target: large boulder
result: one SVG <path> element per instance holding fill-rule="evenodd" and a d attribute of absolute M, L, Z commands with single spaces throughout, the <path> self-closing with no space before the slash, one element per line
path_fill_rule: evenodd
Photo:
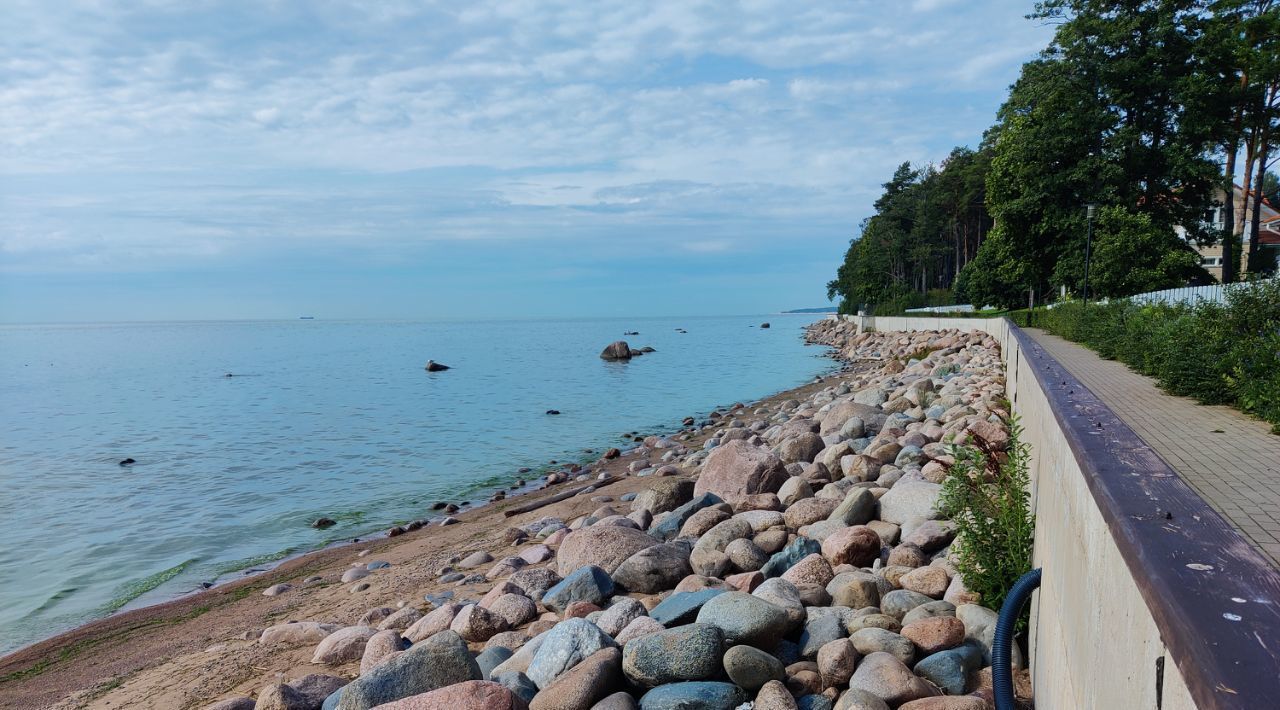
<path fill-rule="evenodd" d="M 882 544 L 879 536 L 872 530 L 865 526 L 860 525 L 841 529 L 827 536 L 821 544 L 823 557 L 834 567 L 844 564 L 849 564 L 855 567 L 868 567 L 879 557 Z"/>
<path fill-rule="evenodd" d="M 462 608 L 463 605 L 450 602 L 441 605 L 424 616 L 404 631 L 403 636 L 411 642 L 416 643 L 431 637 L 440 632 L 450 628 L 454 618 Z"/>
<path fill-rule="evenodd" d="M 616 647 L 615 642 L 594 624 L 582 618 L 570 618 L 558 624 L 548 632 L 529 665 L 526 675 L 541 689 L 546 689 L 559 677 L 588 657 L 605 648 Z"/>
<path fill-rule="evenodd" d="M 650 610 L 649 616 L 654 621 L 668 627 L 687 624 L 693 621 L 706 603 L 715 597 L 724 593 L 723 589 L 709 588 L 696 591 L 674 593 Z"/>
<path fill-rule="evenodd" d="M 626 341 L 615 341 L 609 345 L 601 352 L 600 357 L 606 360 L 629 360 L 634 354 Z"/>
<path fill-rule="evenodd" d="M 528 710 L 528 706 L 524 700 L 503 685 L 494 682 L 479 680 L 473 680 L 452 685 L 378 706 L 380 710 L 437 710 L 441 708 L 451 708 L 457 710 Z"/>
<path fill-rule="evenodd" d="M 664 515 L 651 526 L 649 534 L 660 540 L 669 540 L 677 537 L 686 522 L 697 513 L 711 506 L 724 502 L 719 496 L 709 493 L 694 496 L 694 499 L 680 506 L 669 513 Z"/>
<path fill-rule="evenodd" d="M 782 662 L 768 653 L 747 645 L 739 645 L 731 648 L 724 654 L 723 663 L 725 674 L 737 685 L 749 691 L 757 691 L 771 680 L 783 681 L 787 677 Z"/>
<path fill-rule="evenodd" d="M 691 480 L 676 478 L 662 478 L 657 481 L 649 488 L 638 493 L 632 504 L 632 510 L 637 511 L 644 510 L 654 515 L 665 512 L 671 511 L 692 500 L 694 485 Z"/>
<path fill-rule="evenodd" d="M 565 673 L 536 695 L 530 703 L 530 710 L 589 710 L 601 699 L 623 684 L 620 669 L 621 652 L 616 648 L 604 648 L 591 655 Z"/>
<path fill-rule="evenodd" d="M 527 567 L 514 573 L 507 581 L 511 584 L 523 590 L 524 594 L 535 601 L 541 599 L 547 590 L 562 581 L 562 577 L 549 567 Z"/>
<path fill-rule="evenodd" d="M 731 710 L 745 703 L 750 698 L 745 691 L 732 683 L 709 681 L 694 681 L 662 685 L 647 692 L 640 700 L 640 710 Z"/>
<path fill-rule="evenodd" d="M 850 491 L 843 500 L 829 516 L 829 520 L 837 521 L 849 526 L 864 525 L 875 517 L 876 501 L 874 494 L 866 488 L 857 488 Z"/>
<path fill-rule="evenodd" d="M 821 552 L 821 544 L 816 540 L 801 536 L 789 543 L 781 550 L 773 555 L 760 571 L 768 578 L 780 576 L 797 563 L 809 555 Z"/>
<path fill-rule="evenodd" d="M 784 464 L 795 463 L 810 463 L 825 447 L 823 440 L 817 433 L 805 432 L 785 440 L 778 448 L 778 456 Z"/>
<path fill-rule="evenodd" d="M 553 612 L 563 612 L 571 603 L 583 601 L 599 605 L 604 603 L 614 592 L 614 582 L 606 571 L 594 565 L 585 565 L 574 570 L 558 583 L 546 590 L 541 599 L 544 606 Z"/>
<path fill-rule="evenodd" d="M 727 641 L 732 644 L 746 644 L 761 647 L 770 648 L 788 632 L 791 622 L 786 610 L 761 598 L 742 592 L 726 592 L 709 599 L 698 612 L 697 622 L 718 626 L 723 631 Z"/>
<path fill-rule="evenodd" d="M 323 704 L 325 700 L 349 682 L 347 678 L 324 674 L 311 674 L 287 683 L 304 698 L 308 707 L 317 707 Z"/>
<path fill-rule="evenodd" d="M 928 682 L 912 673 L 899 659 L 888 653 L 874 652 L 864 658 L 849 681 L 849 687 L 863 690 L 883 700 L 893 708 L 912 700 L 940 695 L 938 689 Z"/>
<path fill-rule="evenodd" d="M 451 623 L 450 628 L 466 641 L 473 642 L 484 642 L 498 633 L 508 630 L 509 625 L 505 618 L 489 610 L 476 605 L 467 605 L 460 610 Z"/>
<path fill-rule="evenodd" d="M 928 680 L 950 695 L 962 695 L 968 686 L 968 678 L 983 665 L 983 650 L 975 645 L 966 645 L 932 654 L 918 662 L 913 669 L 915 674 Z"/>
<path fill-rule="evenodd" d="M 307 701 L 296 689 L 289 685 L 283 684 L 273 684 L 264 687 L 259 692 L 257 702 L 252 707 L 256 710 L 301 710 L 308 706 Z"/>
<path fill-rule="evenodd" d="M 481 680 L 483 674 L 461 637 L 451 631 L 442 631 L 362 675 L 343 688 L 337 710 L 368 710 L 376 706 L 470 680 Z"/>
<path fill-rule="evenodd" d="M 312 659 L 313 664 L 338 665 L 348 662 L 358 660 L 363 656 L 365 645 L 377 631 L 369 626 L 352 626 L 338 630 L 324 638 L 317 647 Z"/>
<path fill-rule="evenodd" d="M 338 625 L 315 622 L 292 622 L 269 627 L 262 632 L 259 639 L 259 643 L 266 646 L 292 646 L 318 644 L 326 637 L 342 628 Z"/>
<path fill-rule="evenodd" d="M 723 632 L 715 625 L 696 623 L 650 634 L 627 643 L 623 652 L 623 672 L 632 683 L 642 687 L 653 687 L 675 682 L 710 679 L 719 671 L 724 641 Z"/>
<path fill-rule="evenodd" d="M 650 594 L 673 588 L 682 579 L 692 573 L 689 547 L 681 541 L 656 545 L 638 551 L 621 564 L 613 574 L 613 581 L 626 591 Z"/>
<path fill-rule="evenodd" d="M 635 618 L 647 617 L 648 611 L 644 604 L 638 600 L 627 596 L 619 596 L 613 600 L 609 607 L 602 612 L 594 621 L 601 630 L 616 638 Z"/>
<path fill-rule="evenodd" d="M 611 525 L 585 527 L 565 537 L 557 552 L 558 571 L 562 575 L 566 575 L 583 566 L 593 565 L 601 568 L 610 575 L 629 557 L 641 550 L 659 543 L 654 537 L 633 528 Z"/>
<path fill-rule="evenodd" d="M 903 479 L 896 484 L 880 498 L 880 519 L 900 526 L 914 519 L 933 519 L 938 518 L 937 505 L 941 490 L 941 485 L 923 481 Z"/>
<path fill-rule="evenodd" d="M 789 476 L 782 461 L 766 449 L 753 446 L 743 440 L 735 440 L 718 447 L 708 456 L 695 486 L 694 494 L 712 493 L 731 503 L 759 493 L 776 493 Z"/>
<path fill-rule="evenodd" d="M 850 400 L 846 400 L 833 404 L 823 417 L 819 434 L 823 436 L 840 432 L 852 418 L 858 417 L 867 431 L 878 431 L 885 420 L 887 416 L 879 407 Z"/>

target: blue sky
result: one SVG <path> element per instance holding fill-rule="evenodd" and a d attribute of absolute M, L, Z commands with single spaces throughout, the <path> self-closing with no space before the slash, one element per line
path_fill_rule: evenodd
<path fill-rule="evenodd" d="M 826 304 L 825 289 L 852 235 L 896 163 L 940 161 L 954 144 L 976 144 L 1020 66 L 1048 42 L 1051 29 L 1024 18 L 1031 3 L 921 0 L 899 2 L 699 1 L 301 2 L 60 2 L 7 0 L 0 25 L 0 322 L 286 317 L 403 318 L 756 313 Z"/>

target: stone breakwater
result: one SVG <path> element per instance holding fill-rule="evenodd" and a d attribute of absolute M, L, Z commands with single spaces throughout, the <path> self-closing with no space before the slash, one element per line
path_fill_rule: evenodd
<path fill-rule="evenodd" d="M 535 515 L 491 542 L 491 550 L 456 556 L 424 586 L 452 588 L 420 604 L 373 608 L 344 625 L 308 620 L 279 623 L 256 634 L 258 646 L 277 649 L 315 648 L 311 661 L 327 670 L 207 706 L 219 710 L 278 709 L 620 710 L 629 709 L 977 710 L 991 707 L 990 656 L 996 613 L 966 588 L 949 557 L 956 528 L 936 511 L 942 481 L 952 460 L 951 446 L 975 433 L 992 443 L 1006 438 L 1003 371 L 996 341 L 979 332 L 855 333 L 851 324 L 824 321 L 811 326 L 809 339 L 835 348 L 852 369 L 801 397 L 715 413 L 671 438 L 650 437 L 633 453 L 630 474 L 652 476 L 652 486 L 617 499 L 597 494 L 598 510 L 570 520 Z M 376 560 L 351 567 L 341 580 L 349 585 L 386 568 Z M 1029 694 L 1024 671 L 1018 690 Z"/>

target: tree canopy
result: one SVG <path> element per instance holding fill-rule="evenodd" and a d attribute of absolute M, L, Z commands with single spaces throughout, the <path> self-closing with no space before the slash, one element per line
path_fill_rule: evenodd
<path fill-rule="evenodd" d="M 940 299 L 940 289 L 973 303 L 1010 307 L 1025 304 L 1031 292 L 1042 302 L 1063 290 L 1078 295 L 1084 289 L 1088 204 L 1100 205 L 1093 230 L 1089 293 L 1100 296 L 1117 296 L 1208 280 L 1194 246 L 1241 238 L 1238 231 L 1250 215 L 1232 213 L 1225 233 L 1204 218 L 1240 178 L 1247 191 L 1250 179 L 1265 192 L 1280 101 L 1276 0 L 1043 0 L 1030 17 L 1056 23 L 1054 41 L 1034 60 L 1026 63 L 978 150 L 956 148 L 939 169 L 901 164 L 855 237 L 828 293 L 842 298 L 846 312 L 862 305 Z M 1243 145 L 1246 151 L 1242 175 L 1234 157 Z M 1251 270 L 1263 260 L 1249 260 Z"/>

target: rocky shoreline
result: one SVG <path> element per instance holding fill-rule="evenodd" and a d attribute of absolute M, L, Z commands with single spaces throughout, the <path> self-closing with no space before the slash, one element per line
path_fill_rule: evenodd
<path fill-rule="evenodd" d="M 460 525 L 410 530 L 394 538 L 330 552 L 328 569 L 281 568 L 253 600 L 241 596 L 244 613 L 207 622 L 209 647 L 153 662 L 65 698 L 58 707 L 341 708 L 449 708 L 609 709 L 754 708 L 958 710 L 990 707 L 990 645 L 996 615 L 967 590 L 947 557 L 955 526 L 939 518 L 934 505 L 950 459 L 949 444 L 975 432 L 992 442 L 1004 435 L 1003 374 L 996 342 L 980 332 L 856 334 L 851 324 L 822 320 L 809 328 L 809 341 L 833 347 L 850 366 L 843 372 L 751 406 L 736 405 L 669 437 L 649 437 L 633 452 L 613 452 L 575 476 L 589 486 L 564 500 L 530 504 L 522 497 L 460 515 Z M 0 697 L 14 680 L 0 674 Z"/>

